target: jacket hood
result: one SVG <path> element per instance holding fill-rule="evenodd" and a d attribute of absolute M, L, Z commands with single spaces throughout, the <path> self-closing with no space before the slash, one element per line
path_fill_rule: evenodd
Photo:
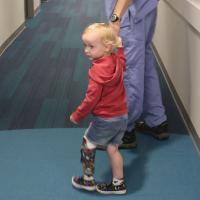
<path fill-rule="evenodd" d="M 92 65 L 89 71 L 89 77 L 99 84 L 102 84 L 108 86 L 112 86 L 116 84 L 120 80 L 123 73 L 123 66 L 121 66 L 120 61 L 115 54 L 111 54 L 111 56 L 107 56 L 93 61 Z"/>

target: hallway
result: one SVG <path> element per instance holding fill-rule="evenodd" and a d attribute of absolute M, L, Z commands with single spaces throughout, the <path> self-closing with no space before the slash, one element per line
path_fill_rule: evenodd
<path fill-rule="evenodd" d="M 104 13 L 102 4 L 96 0 L 91 0 L 86 4 L 79 0 L 61 0 L 57 1 L 50 1 L 42 5 L 41 12 L 34 18 L 28 19 L 26 23 L 26 28 L 22 33 L 5 52 L 0 58 L 0 130 L 14 129 L 35 128 L 68 127 L 74 126 L 69 121 L 67 117 L 75 108 L 84 96 L 84 92 L 87 84 L 87 73 L 89 65 L 88 59 L 84 57 L 82 50 L 81 33 L 86 25 L 97 20 L 103 20 Z M 86 120 L 82 125 L 84 128 L 88 124 Z M 93 11 L 92 7 L 98 8 Z"/>
<path fill-rule="evenodd" d="M 89 66 L 89 60 L 84 56 L 81 38 L 81 33 L 86 25 L 96 21 L 106 21 L 103 4 L 97 0 L 91 0 L 84 4 L 81 0 L 64 0 L 52 1 L 42 4 L 41 10 L 37 16 L 26 21 L 26 28 L 5 52 L 0 58 L 0 130 L 24 129 L 39 128 L 56 128 L 75 127 L 68 119 L 70 114 L 76 107 L 84 97 L 87 84 L 87 73 Z M 164 105 L 165 105 L 171 131 L 179 132 L 187 135 L 187 131 L 181 118 L 165 81 L 158 66 L 158 72 L 159 72 Z M 87 127 L 90 117 L 81 123 L 81 127 Z M 172 114 L 171 110 L 175 111 Z"/>
<path fill-rule="evenodd" d="M 75 190 L 71 185 L 71 176 L 80 174 L 81 169 L 79 158 L 79 150 L 82 136 L 90 120 L 90 117 L 84 120 L 78 128 L 69 121 L 69 116 L 83 98 L 87 84 L 87 73 L 89 65 L 88 59 L 83 55 L 81 38 L 81 32 L 87 24 L 97 21 L 105 21 L 104 5 L 98 0 L 50 0 L 41 5 L 41 9 L 37 16 L 26 21 L 26 28 L 4 53 L 0 58 L 0 178 L 0 199 L 9 200 L 63 200 L 67 199 L 74 200 L 83 199 L 87 200 L 105 198 L 114 199 L 118 198 L 128 200 L 132 199 L 143 200 L 198 200 L 200 195 L 199 189 L 200 181 L 200 164 L 199 155 L 174 102 L 171 94 L 158 65 L 157 67 L 160 79 L 164 103 L 169 121 L 169 131 L 171 136 L 169 140 L 161 142 L 154 139 L 148 135 L 137 133 L 138 148 L 131 150 L 122 150 L 125 160 L 125 175 L 128 191 L 127 195 L 118 197 L 114 196 L 107 197 L 94 193 L 89 193 Z M 110 180 L 110 169 L 105 152 L 98 150 L 96 164 L 96 177 L 98 181 Z"/>

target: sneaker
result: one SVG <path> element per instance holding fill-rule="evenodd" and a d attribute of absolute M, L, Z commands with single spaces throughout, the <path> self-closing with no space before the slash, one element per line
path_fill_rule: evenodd
<path fill-rule="evenodd" d="M 136 147 L 137 145 L 136 137 L 134 128 L 131 132 L 126 131 L 122 139 L 123 143 L 119 146 L 119 149 L 131 149 Z"/>
<path fill-rule="evenodd" d="M 126 192 L 126 187 L 124 182 L 119 185 L 115 186 L 112 182 L 110 184 L 106 184 L 102 183 L 103 184 L 97 184 L 96 187 L 96 191 L 102 194 L 125 194 Z"/>
<path fill-rule="evenodd" d="M 86 180 L 82 177 L 78 177 L 74 176 L 72 178 L 72 184 L 75 188 L 79 189 L 83 189 L 89 191 L 95 191 L 96 187 L 95 188 L 95 183 L 94 179 L 92 180 Z"/>
<path fill-rule="evenodd" d="M 165 121 L 159 125 L 158 126 L 150 127 L 143 121 L 141 121 L 136 124 L 136 130 L 142 132 L 150 134 L 155 138 L 159 140 L 164 140 L 169 138 L 168 127 L 168 125 L 167 121 Z"/>

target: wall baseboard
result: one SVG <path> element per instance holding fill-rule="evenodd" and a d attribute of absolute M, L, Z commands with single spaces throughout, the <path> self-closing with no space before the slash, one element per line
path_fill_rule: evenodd
<path fill-rule="evenodd" d="M 198 152 L 199 154 L 200 152 L 200 139 L 192 122 L 178 94 L 172 82 L 162 61 L 154 45 L 152 43 L 152 48 L 155 56 L 159 65 L 161 72 L 162 73 L 167 84 L 171 94 L 172 94 L 173 99 L 178 109 L 179 113 L 181 116 L 188 131 Z"/>
<path fill-rule="evenodd" d="M 0 57 L 3 53 L 12 43 L 21 33 L 25 28 L 25 21 L 23 24 L 18 27 L 20 28 L 16 28 L 18 29 L 12 34 L 10 36 L 0 47 Z"/>
<path fill-rule="evenodd" d="M 40 6 L 39 6 L 35 9 L 34 14 L 35 17 L 40 11 Z"/>

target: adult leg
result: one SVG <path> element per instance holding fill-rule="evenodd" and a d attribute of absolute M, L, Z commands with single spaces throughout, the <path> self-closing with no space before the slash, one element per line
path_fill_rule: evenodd
<path fill-rule="evenodd" d="M 144 83 L 144 77 L 145 55 L 145 39 L 144 20 L 141 20 L 135 24 L 134 20 L 134 16 L 131 15 L 129 19 L 130 21 L 130 26 L 125 26 L 121 28 L 121 34 L 123 41 L 127 63 L 126 67 L 126 71 L 124 79 L 124 82 L 126 90 L 128 106 L 128 125 L 127 130 L 123 138 L 123 144 L 119 148 L 132 148 L 136 147 L 135 125 L 136 120 L 140 117 L 143 110 Z"/>
<path fill-rule="evenodd" d="M 129 111 L 128 116 L 128 121 L 129 121 L 125 135 L 123 138 L 123 144 L 119 146 L 121 147 L 119 148 L 133 148 L 137 146 L 134 130 L 134 126 L 135 118 L 139 118 L 138 117 L 142 111 L 143 102 L 138 99 L 144 98 L 143 97 L 143 74 L 143 69 L 140 71 L 138 67 L 134 70 L 135 65 L 132 63 L 136 62 L 134 60 L 138 60 L 137 62 L 141 62 L 141 60 L 139 61 L 138 58 L 142 57 L 143 67 L 141 68 L 144 68 L 144 51 L 142 54 L 140 51 L 136 52 L 135 49 L 137 49 L 137 40 L 134 39 L 134 34 L 132 30 L 129 10 L 128 10 L 123 17 L 121 24 L 122 24 L 121 30 L 121 34 L 123 41 L 126 58 L 127 62 L 125 78 L 124 77 L 124 82 L 126 90 L 128 106 Z M 109 20 L 116 2 L 116 0 L 106 0 L 104 1 L 105 5 L 105 9 L 108 20 Z M 137 88 L 138 84 L 136 82 L 140 80 L 141 80 L 141 87 Z M 135 78 L 137 77 L 137 76 L 142 78 L 140 79 Z M 135 103 L 135 108 L 131 105 L 134 105 Z M 131 82 L 129 82 L 129 79 L 131 79 Z M 138 43 L 140 43 L 139 40 Z M 101 146 L 100 149 L 102 149 Z M 144 42 L 143 45 L 144 47 Z"/>
<path fill-rule="evenodd" d="M 120 33 L 123 41 L 123 43 L 126 59 L 126 70 L 124 80 L 126 90 L 128 106 L 128 122 L 127 131 L 131 132 L 134 128 L 135 122 L 140 116 L 142 112 L 143 108 L 143 103 L 144 81 L 144 77 L 145 55 L 145 39 L 144 20 L 141 20 L 135 24 L 134 19 L 134 14 L 129 12 L 129 8 L 122 18 Z M 114 7 L 116 3 L 116 0 L 105 0 L 105 8 L 108 20 L 111 15 Z"/>
<path fill-rule="evenodd" d="M 143 113 L 143 117 L 146 123 L 140 124 L 141 128 L 140 129 L 144 131 L 145 131 L 145 129 L 151 133 L 153 134 L 152 135 L 158 139 L 165 139 L 169 137 L 169 135 L 167 132 L 167 121 L 166 123 L 167 118 L 165 112 L 164 106 L 163 106 L 158 75 L 155 67 L 156 65 L 155 57 L 154 57 L 151 46 L 152 38 L 154 33 L 156 22 L 157 9 L 155 9 L 145 17 L 145 29 L 146 41 L 145 60 L 144 81 L 144 98 Z"/>
<path fill-rule="evenodd" d="M 152 51 L 151 44 L 152 39 L 155 27 L 156 19 L 156 9 L 146 16 L 145 21 L 146 41 L 145 61 L 144 82 L 144 105 L 143 116 L 147 124 L 152 127 L 152 126 L 156 126 L 160 124 L 167 119 L 165 114 L 165 110 L 163 105 L 162 100 L 159 81 L 156 69 L 156 64 L 154 56 Z"/>
<path fill-rule="evenodd" d="M 127 131 L 131 132 L 134 128 L 135 124 L 135 122 L 140 116 L 143 110 L 143 105 L 144 83 L 144 76 L 145 54 L 145 43 L 144 24 L 142 19 L 141 21 L 136 24 L 132 24 L 132 25 L 126 27 L 126 26 L 121 28 L 121 36 L 123 41 L 126 59 L 126 70 L 124 78 L 124 82 L 127 96 L 128 108 L 128 122 Z"/>

